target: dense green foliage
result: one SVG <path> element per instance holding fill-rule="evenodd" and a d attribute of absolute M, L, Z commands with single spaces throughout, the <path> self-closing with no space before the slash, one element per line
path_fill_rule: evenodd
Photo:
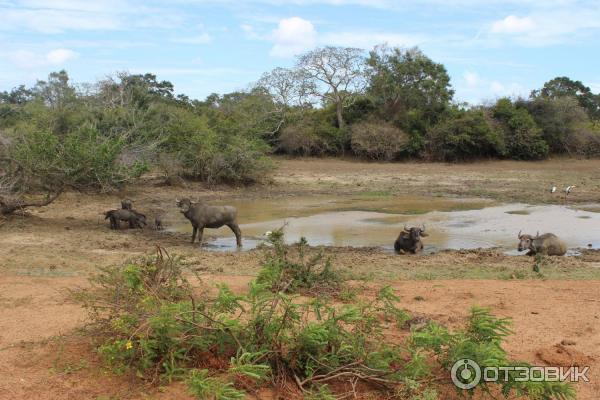
<path fill-rule="evenodd" d="M 457 161 L 468 160 L 476 155 L 480 157 L 501 157 L 505 155 L 504 135 L 502 131 L 492 119 L 485 110 L 456 110 L 427 132 L 427 138 L 428 152 L 433 159 L 445 161 Z"/>
<path fill-rule="evenodd" d="M 410 331 L 402 341 L 390 333 L 410 326 L 410 316 L 399 307 L 399 299 L 390 287 L 384 287 L 372 295 L 357 297 L 352 305 L 332 301 L 323 282 L 331 288 L 343 285 L 329 263 L 319 264 L 319 256 L 307 258 L 305 242 L 289 247 L 284 245 L 282 235 L 274 233 L 259 277 L 250 283 L 246 294 L 237 294 L 222 284 L 212 291 L 208 288 L 193 288 L 178 260 L 160 250 L 158 255 L 121 267 L 105 268 L 92 279 L 92 288 L 79 293 L 95 324 L 92 331 L 101 344 L 97 350 L 116 373 L 130 372 L 155 384 L 185 379 L 191 393 L 199 399 L 242 399 L 246 392 L 267 385 L 275 385 L 282 391 L 302 392 L 306 398 L 325 399 L 351 394 L 355 390 L 373 391 L 375 397 L 437 400 L 435 387 L 430 384 L 439 379 L 441 370 L 446 381 L 453 362 L 468 357 L 485 366 L 504 366 L 513 364 L 502 347 L 503 338 L 510 333 L 508 320 L 495 318 L 486 310 L 474 308 L 466 330 L 453 332 L 431 321 L 424 329 Z M 574 390 L 570 385 L 557 382 L 517 382 L 512 381 L 480 384 L 481 390 L 488 391 L 494 386 L 501 386 L 505 399 L 514 392 L 535 400 L 574 399 Z"/>
<path fill-rule="evenodd" d="M 39 81 L 31 90 L 20 87 L 0 97 L 0 171 L 6 171 L 2 184 L 2 190 L 26 191 L 49 190 L 58 186 L 82 189 L 91 188 L 110 190 L 136 178 L 155 165 L 164 172 L 209 182 L 251 183 L 261 179 L 270 168 L 270 162 L 266 156 L 270 148 L 265 139 L 271 136 L 277 121 L 269 116 L 274 106 L 270 96 L 260 91 L 233 93 L 224 96 L 212 95 L 205 102 L 191 101 L 183 96 L 175 96 L 172 83 L 157 80 L 153 74 L 135 75 L 121 74 L 90 86 L 77 87 L 71 84 L 65 71 L 50 74 L 48 81 Z"/>
<path fill-rule="evenodd" d="M 298 155 L 353 155 L 368 159 L 392 161 L 409 158 L 432 160 L 463 161 L 482 158 L 543 159 L 552 154 L 591 157 L 600 155 L 600 97 L 581 82 L 562 77 L 552 79 L 526 99 L 500 98 L 493 105 L 469 106 L 454 103 L 450 78 L 444 66 L 430 59 L 417 48 L 405 49 L 377 46 L 368 54 L 357 48 L 323 47 L 300 55 L 292 68 L 277 68 L 265 74 L 247 90 L 223 94 L 212 94 L 202 101 L 175 94 L 173 85 L 151 74 L 133 75 L 122 73 L 91 84 L 73 85 L 65 71 L 56 72 L 29 88 L 22 86 L 0 93 L 0 192 L 48 190 L 52 187 L 110 190 L 135 179 L 150 168 L 162 171 L 166 178 L 191 178 L 211 183 L 252 183 L 264 178 L 272 167 L 267 155 L 271 152 Z"/>

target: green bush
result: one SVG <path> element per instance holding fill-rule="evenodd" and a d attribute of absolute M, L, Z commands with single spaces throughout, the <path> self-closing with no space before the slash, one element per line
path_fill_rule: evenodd
<path fill-rule="evenodd" d="M 354 153 L 362 157 L 377 160 L 391 161 L 399 158 L 402 153 L 406 150 L 409 139 L 408 135 L 404 132 L 391 124 L 383 122 L 363 122 L 351 126 L 351 146 Z"/>
<path fill-rule="evenodd" d="M 311 125 L 306 125 L 303 120 L 287 125 L 283 128 L 277 140 L 277 148 L 278 150 L 287 154 L 304 156 L 315 155 L 322 155 L 328 152 L 329 149 L 325 140 L 317 134 Z"/>
<path fill-rule="evenodd" d="M 341 275 L 332 269 L 330 258 L 324 259 L 322 251 L 309 257 L 308 253 L 308 244 L 305 238 L 301 238 L 299 242 L 290 248 L 284 244 L 283 235 L 283 230 L 279 229 L 270 233 L 269 240 L 272 246 L 267 250 L 263 266 L 257 278 L 257 283 L 265 285 L 273 291 L 277 292 L 281 291 L 294 293 L 300 291 L 304 294 L 310 294 L 323 296 L 332 295 L 339 295 L 343 287 Z M 282 287 L 278 286 L 283 283 Z"/>
<path fill-rule="evenodd" d="M 479 110 L 459 112 L 457 116 L 453 115 L 439 123 L 427 132 L 427 148 L 429 156 L 434 160 L 447 161 L 462 161 L 485 157 L 500 157 L 504 152 L 504 145 L 502 132 L 496 128 L 483 111 Z"/>
<path fill-rule="evenodd" d="M 542 137 L 540 128 L 536 124 L 533 118 L 526 109 L 516 107 L 510 99 L 504 98 L 498 101 L 492 110 L 494 117 L 499 120 L 502 125 L 504 132 L 504 140 L 506 147 L 506 156 L 510 158 L 524 160 L 532 160 L 543 159 L 547 157 L 549 152 L 549 147 Z"/>
<path fill-rule="evenodd" d="M 250 139 L 239 136 L 232 137 L 227 142 L 221 137 L 212 132 L 207 132 L 199 132 L 188 137 L 184 146 L 176 153 L 183 166 L 182 173 L 186 176 L 204 181 L 210 184 L 223 182 L 247 184 L 263 180 L 272 167 L 272 162 L 266 155 L 269 146 L 260 139 Z"/>
<path fill-rule="evenodd" d="M 191 393 L 199 399 L 240 399 L 245 395 L 245 389 L 271 383 L 285 387 L 284 382 L 293 382 L 309 398 L 328 398 L 347 394 L 348 388 L 360 382 L 378 392 L 378 396 L 410 395 L 414 399 L 436 399 L 435 391 L 429 386 L 437 367 L 449 368 L 458 358 L 469 357 L 486 366 L 503 366 L 509 362 L 501 345 L 504 337 L 510 333 L 508 320 L 495 318 L 486 310 L 474 309 L 467 330 L 452 332 L 431 322 L 423 331 L 413 331 L 410 340 L 404 343 L 388 340 L 389 330 L 402 328 L 410 318 L 398 305 L 399 299 L 390 287 L 383 287 L 374 297 L 358 299 L 355 304 L 339 305 L 323 296 L 309 298 L 294 293 L 306 284 L 306 264 L 290 263 L 281 234 L 272 237 L 272 248 L 259 278 L 249 284 L 249 291 L 243 295 L 234 294 L 225 284 L 218 285 L 216 295 L 206 288 L 194 290 L 185 277 L 189 273 L 183 270 L 179 261 L 160 250 L 156 257 L 149 257 L 122 267 L 103 268 L 92 280 L 92 287 L 78 293 L 79 298 L 89 310 L 101 355 L 117 373 L 133 372 L 140 378 L 155 383 L 185 380 Z M 534 399 L 573 399 L 575 393 L 570 385 L 553 382 L 518 383 L 512 380 L 501 387 L 506 398 L 511 390 Z M 487 391 L 491 382 L 481 386 Z M 428 352 L 436 356 L 428 359 Z"/>
<path fill-rule="evenodd" d="M 15 137 L 10 144 L 7 152 L 10 156 L 7 166 L 8 174 L 18 180 L 17 188 L 24 191 L 33 190 L 55 190 L 59 187 L 67 186 L 79 189 L 94 189 L 110 190 L 138 177 L 148 169 L 145 163 L 138 161 L 126 166 L 120 159 L 124 146 L 121 139 L 101 136 L 96 130 L 89 128 L 84 128 L 68 134 L 62 138 L 52 133 L 40 131 L 36 131 Z"/>
<path fill-rule="evenodd" d="M 507 122 L 508 128 L 505 139 L 507 155 L 514 159 L 530 160 L 543 159 L 547 157 L 549 152 L 549 148 L 547 144 L 543 139 L 541 135 L 541 131 L 536 125 L 530 114 L 524 109 L 518 109 L 515 113 Z"/>
<path fill-rule="evenodd" d="M 451 332 L 435 323 L 430 323 L 423 331 L 413 332 L 411 340 L 414 346 L 432 352 L 448 372 L 456 362 L 463 359 L 469 359 L 475 361 L 481 368 L 488 367 L 500 367 L 520 365 L 525 367 L 526 363 L 510 360 L 502 345 L 504 338 L 512 333 L 510 329 L 511 321 L 505 318 L 497 318 L 491 315 L 489 309 L 474 307 L 471 311 L 468 327 L 463 331 Z M 500 380 L 496 382 L 487 382 L 483 380 L 474 388 L 469 390 L 469 395 L 473 395 L 477 389 L 490 394 L 492 386 L 500 385 L 500 393 L 506 398 L 510 398 L 514 395 L 536 400 L 554 399 L 559 400 L 576 399 L 576 392 L 571 384 L 548 380 L 533 382 L 526 382 L 515 380 L 516 374 L 509 374 L 508 380 Z"/>
<path fill-rule="evenodd" d="M 520 106 L 527 109 L 531 114 L 542 131 L 542 135 L 552 153 L 566 153 L 573 156 L 599 156 L 598 147 L 600 136 L 590 119 L 585 109 L 580 106 L 576 98 L 567 96 L 553 98 L 541 96 L 522 103 Z"/>
<path fill-rule="evenodd" d="M 348 138 L 345 130 L 336 128 L 334 121 L 335 115 L 331 110 L 331 106 L 321 110 L 316 110 L 310 111 L 285 125 L 282 129 L 276 141 L 277 150 L 287 154 L 308 156 L 309 155 L 342 154 L 345 150 L 348 144 Z"/>

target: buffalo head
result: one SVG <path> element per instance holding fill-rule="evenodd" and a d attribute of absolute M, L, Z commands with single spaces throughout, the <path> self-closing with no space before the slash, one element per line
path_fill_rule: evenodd
<path fill-rule="evenodd" d="M 520 230 L 518 234 L 519 243 L 518 247 L 518 251 L 522 251 L 530 249 L 532 243 L 535 238 L 539 237 L 539 233 L 538 231 L 535 237 L 531 235 L 527 234 L 521 234 Z"/>
<path fill-rule="evenodd" d="M 192 204 L 191 200 L 188 198 L 184 198 L 180 200 L 178 199 L 176 199 L 176 203 L 177 207 L 179 207 L 181 212 L 183 213 L 187 212 L 190 208 Z"/>
<path fill-rule="evenodd" d="M 420 240 L 421 237 L 427 237 L 428 235 L 425 231 L 425 225 L 422 225 L 422 227 L 414 227 L 408 228 L 405 224 L 404 228 L 404 232 L 406 232 L 410 238 L 416 242 Z"/>

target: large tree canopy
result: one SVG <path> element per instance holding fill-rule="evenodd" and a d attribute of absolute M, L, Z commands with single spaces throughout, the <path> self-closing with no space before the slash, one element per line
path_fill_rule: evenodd
<path fill-rule="evenodd" d="M 370 77 L 368 91 L 384 109 L 385 114 L 395 116 L 408 113 L 412 110 L 419 110 L 428 123 L 432 123 L 438 120 L 439 115 L 446 109 L 452 99 L 454 91 L 451 89 L 450 78 L 443 64 L 436 63 L 426 56 L 417 48 L 406 50 L 398 48 L 390 48 L 384 45 L 375 47 L 370 53 L 368 61 Z"/>
<path fill-rule="evenodd" d="M 576 98 L 580 106 L 585 109 L 588 114 L 592 119 L 596 120 L 600 119 L 600 94 L 593 94 L 590 88 L 586 86 L 580 81 L 575 81 L 567 77 L 557 77 L 545 83 L 542 89 L 532 91 L 531 98 L 542 97 L 553 98 L 553 99 L 561 97 L 572 97 Z"/>
<path fill-rule="evenodd" d="M 299 73 L 312 84 L 312 93 L 322 99 L 323 103 L 330 103 L 335 104 L 338 127 L 343 128 L 345 124 L 343 116 L 343 108 L 347 106 L 353 95 L 362 91 L 364 84 L 364 63 L 363 50 L 356 48 L 333 47 L 328 46 L 313 50 L 299 56 L 297 66 Z"/>

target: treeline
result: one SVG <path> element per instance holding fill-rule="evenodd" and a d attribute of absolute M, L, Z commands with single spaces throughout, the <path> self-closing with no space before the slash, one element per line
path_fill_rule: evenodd
<path fill-rule="evenodd" d="M 293 69 L 277 69 L 264 75 L 260 83 L 287 111 L 282 127 L 273 143 L 275 150 L 283 153 L 304 155 L 349 154 L 372 159 L 391 161 L 412 158 L 441 161 L 462 161 L 485 158 L 504 158 L 528 160 L 544 159 L 551 154 L 568 154 L 572 156 L 589 157 L 600 155 L 600 97 L 580 82 L 563 77 L 553 79 L 524 99 L 500 98 L 494 104 L 473 106 L 454 102 L 450 79 L 444 66 L 431 60 L 417 49 L 405 50 L 378 45 L 365 59 L 359 49 L 321 48 L 301 56 Z M 313 107 L 315 98 L 321 100 L 322 108 Z"/>
<path fill-rule="evenodd" d="M 431 60 L 418 49 L 403 49 L 377 46 L 367 56 L 361 49 L 333 47 L 319 48 L 301 55 L 293 68 L 275 68 L 245 90 L 222 95 L 212 94 L 202 101 L 175 94 L 173 85 L 151 74 L 139 75 L 121 73 L 91 84 L 73 85 L 65 71 L 56 72 L 30 88 L 22 86 L 0 93 L 0 191 L 19 191 L 50 190 L 60 187 L 88 188 L 109 190 L 134 179 L 151 168 L 162 170 L 169 181 L 182 177 L 210 182 L 250 183 L 260 179 L 272 168 L 267 154 L 272 152 L 296 155 L 353 155 L 363 158 L 389 161 L 407 159 L 458 161 L 486 158 L 543 159 L 554 153 L 588 158 L 600 155 L 600 97 L 580 82 L 564 77 L 555 78 L 525 99 L 500 98 L 493 104 L 470 106 L 454 102 L 450 79 L 444 66 Z"/>

